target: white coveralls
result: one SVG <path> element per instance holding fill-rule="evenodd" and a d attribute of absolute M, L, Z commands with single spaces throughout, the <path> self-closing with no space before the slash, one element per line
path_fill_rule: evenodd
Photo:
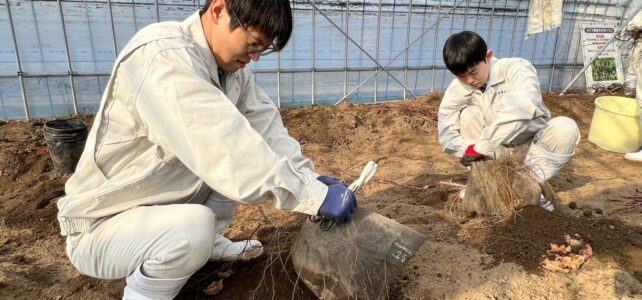
<path fill-rule="evenodd" d="M 636 98 L 641 108 L 642 108 L 642 39 L 637 41 L 637 42 L 635 47 L 631 49 L 629 57 L 630 58 L 629 73 L 636 74 L 637 81 L 636 84 Z M 632 30 L 635 28 L 642 28 L 642 10 L 626 25 L 625 30 Z M 625 158 L 638 161 L 642 161 L 642 149 L 638 152 L 629 153 L 625 154 Z M 642 112 L 640 115 L 640 123 L 642 127 Z"/>
<path fill-rule="evenodd" d="M 487 87 L 484 92 L 462 83 L 457 79 L 453 80 L 446 91 L 439 108 L 438 121 L 439 141 L 445 152 L 461 158 L 468 146 L 474 143 L 476 152 L 492 157 L 499 157 L 506 148 L 530 143 L 525 163 L 530 167 L 532 176 L 541 184 L 557 173 L 572 156 L 575 148 L 580 139 L 580 134 L 575 121 L 566 117 L 551 118 L 550 113 L 543 103 L 538 79 L 535 68 L 526 60 L 519 58 L 507 58 L 499 59 L 492 57 Z"/>
<path fill-rule="evenodd" d="M 62 235 L 67 236 L 67 253 L 72 263 L 81 273 L 98 278 L 128 278 L 123 298 L 146 299 L 171 299 L 177 294 L 190 276 L 210 259 L 217 259 L 229 242 L 216 233 L 230 223 L 238 202 L 253 204 L 272 199 L 277 208 L 316 216 L 327 192 L 327 187 L 318 180 L 311 161 L 303 157 L 299 144 L 288 135 L 276 106 L 253 81 L 249 70 L 243 69 L 219 79 L 216 62 L 206 41 L 199 16 L 197 12 L 183 22 L 165 22 L 147 26 L 135 35 L 118 57 L 75 173 L 65 185 L 65 196 L 58 200 L 58 217 Z"/>

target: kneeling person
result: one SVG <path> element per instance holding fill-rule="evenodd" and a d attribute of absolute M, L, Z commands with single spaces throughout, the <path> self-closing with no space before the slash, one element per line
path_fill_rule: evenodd
<path fill-rule="evenodd" d="M 439 141 L 445 152 L 461 158 L 462 165 L 468 166 L 474 161 L 502 156 L 506 148 L 528 144 L 529 149 L 524 163 L 531 169 L 531 175 L 541 184 L 559 172 L 565 163 L 570 160 L 581 135 L 574 120 L 566 117 L 552 117 L 542 100 L 539 81 L 534 67 L 526 60 L 519 58 L 495 58 L 492 51 L 478 34 L 468 31 L 463 31 L 449 37 L 444 45 L 443 58 L 446 66 L 457 78 L 453 80 L 447 89 L 439 107 L 438 118 Z M 552 203 L 541 196 L 540 205 L 549 211 L 553 209 Z"/>
<path fill-rule="evenodd" d="M 66 252 L 71 262 L 81 273 L 92 277 L 111 279 L 126 277 L 124 299 L 173 299 L 191 275 L 209 260 L 251 259 L 261 254 L 263 245 L 254 240 L 233 242 L 218 233 L 232 221 L 238 203 L 255 204 L 270 200 L 280 209 L 331 218 L 341 222 L 349 221 L 356 206 L 355 195 L 336 179 L 315 174 L 312 162 L 303 156 L 298 142 L 288 135 L 276 106 L 254 82 L 246 64 L 285 46 L 292 33 L 292 14 L 289 0 L 208 0 L 201 12 L 196 12 L 182 22 L 166 22 L 150 25 L 138 32 L 118 56 L 81 158 L 75 172 L 65 185 L 66 195 L 58 200 L 58 218 L 62 235 L 66 236 Z"/>

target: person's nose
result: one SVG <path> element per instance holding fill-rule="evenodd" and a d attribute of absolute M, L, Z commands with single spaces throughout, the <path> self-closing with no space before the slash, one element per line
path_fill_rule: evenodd
<path fill-rule="evenodd" d="M 474 77 L 469 75 L 470 76 L 466 76 L 465 81 L 468 85 L 473 85 L 474 81 L 475 83 L 475 79 Z"/>
<path fill-rule="evenodd" d="M 260 53 L 248 53 L 250 57 L 253 61 L 259 61 L 260 57 Z"/>

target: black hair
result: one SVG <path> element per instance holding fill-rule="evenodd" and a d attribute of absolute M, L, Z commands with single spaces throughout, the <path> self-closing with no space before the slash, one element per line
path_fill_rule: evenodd
<path fill-rule="evenodd" d="M 469 31 L 464 31 L 451 35 L 446 41 L 443 50 L 443 59 L 447 68 L 456 76 L 465 74 L 468 70 L 477 64 L 485 60 L 488 48 L 485 42 L 477 33 Z"/>
<path fill-rule="evenodd" d="M 293 22 L 292 13 L 289 0 L 226 0 L 226 8 L 230 14 L 234 13 L 245 28 L 252 27 L 256 28 L 262 33 L 269 37 L 274 39 L 274 44 L 278 50 L 283 49 L 289 40 L 293 29 Z M 201 16 L 205 13 L 213 0 L 207 0 L 205 4 L 200 11 Z M 240 25 L 235 18 L 231 18 L 230 25 L 230 30 L 233 30 Z"/>

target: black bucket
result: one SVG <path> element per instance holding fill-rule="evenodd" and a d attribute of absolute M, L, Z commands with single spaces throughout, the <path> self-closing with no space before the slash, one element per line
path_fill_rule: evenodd
<path fill-rule="evenodd" d="M 46 122 L 44 126 L 44 137 L 52 160 L 54 165 L 55 169 L 63 173 L 69 173 L 74 172 L 77 163 L 82 153 L 87 135 L 87 124 L 81 120 L 70 119 L 66 120 L 55 120 Z"/>

